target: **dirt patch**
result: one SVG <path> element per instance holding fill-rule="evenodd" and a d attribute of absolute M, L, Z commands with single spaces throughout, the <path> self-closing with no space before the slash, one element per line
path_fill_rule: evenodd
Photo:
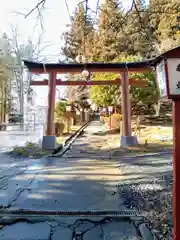
<path fill-rule="evenodd" d="M 134 183 L 122 186 L 118 189 L 121 196 L 124 200 L 125 205 L 130 209 L 138 209 L 145 217 L 148 222 L 151 229 L 155 234 L 158 238 L 164 240 L 164 239 L 169 240 L 173 239 L 173 226 L 172 203 L 172 182 L 173 184 L 172 171 L 168 174 L 155 179 L 154 181 L 148 182 L 143 181 L 140 183 Z"/>
<path fill-rule="evenodd" d="M 107 144 L 106 146 L 111 149 L 111 156 L 114 157 L 123 156 L 140 155 L 148 153 L 154 153 L 158 152 L 171 151 L 173 150 L 172 131 L 172 127 L 152 126 L 141 126 L 141 128 L 137 133 L 133 132 L 133 135 L 136 135 L 138 139 L 139 145 L 135 147 L 123 148 L 119 148 L 120 142 L 120 138 L 119 134 L 113 134 L 109 135 L 107 140 Z"/>

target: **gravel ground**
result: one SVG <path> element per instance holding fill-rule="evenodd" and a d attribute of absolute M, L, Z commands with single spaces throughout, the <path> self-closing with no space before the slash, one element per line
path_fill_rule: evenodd
<path fill-rule="evenodd" d="M 123 172 L 124 176 L 128 175 L 128 179 L 126 176 L 126 180 L 119 184 L 119 194 L 123 197 L 125 205 L 129 208 L 139 210 L 145 217 L 148 222 L 150 227 L 157 237 L 159 239 L 168 240 L 172 239 L 173 226 L 172 209 L 172 187 L 173 183 L 172 168 L 172 161 L 170 156 L 167 163 L 167 158 L 164 162 L 164 165 L 162 165 L 162 158 L 161 161 L 161 166 L 157 164 L 154 164 L 152 158 L 148 162 L 140 160 L 141 164 L 134 159 L 136 161 L 125 167 L 125 164 L 120 164 L 120 171 Z M 151 173 L 151 177 L 145 177 L 147 173 Z M 154 159 L 157 163 L 158 158 Z M 127 173 L 127 169 L 132 169 L 130 170 Z M 139 175 L 138 172 L 137 166 L 139 169 Z M 149 165 L 151 161 L 152 165 Z M 134 172 L 131 171 L 134 169 Z"/>

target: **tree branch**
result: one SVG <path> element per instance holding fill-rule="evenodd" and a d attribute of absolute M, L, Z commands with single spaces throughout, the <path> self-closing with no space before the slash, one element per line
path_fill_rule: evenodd
<path fill-rule="evenodd" d="M 41 0 L 41 1 L 37 3 L 37 4 L 34 8 L 30 10 L 28 14 L 25 15 L 25 19 L 26 18 L 36 10 L 40 11 L 39 10 L 39 7 L 44 7 L 44 5 L 46 1 L 47 0 Z"/>

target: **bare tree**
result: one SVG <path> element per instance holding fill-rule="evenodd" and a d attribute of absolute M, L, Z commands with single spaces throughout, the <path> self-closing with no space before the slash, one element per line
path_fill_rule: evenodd
<path fill-rule="evenodd" d="M 26 18 L 35 11 L 37 11 L 40 16 L 42 14 L 40 12 L 41 8 L 44 8 L 46 1 L 47 0 L 41 0 L 33 7 L 35 8 L 33 8 L 26 14 L 25 15 Z"/>
<path fill-rule="evenodd" d="M 83 110 L 88 104 L 87 100 L 89 96 L 89 88 L 86 86 L 68 86 L 67 89 L 67 96 L 69 103 L 72 103 L 77 110 L 80 111 L 81 107 Z M 68 75 L 68 79 L 71 80 L 78 81 L 76 80 L 81 80 L 81 75 L 77 74 L 75 75 Z"/>
<path fill-rule="evenodd" d="M 11 66 L 12 60 L 11 51 L 11 47 L 7 38 L 7 36 L 8 35 L 4 34 L 0 37 L 0 92 L 1 98 L 0 96 L 1 106 L 1 113 L 0 122 L 6 122 L 6 116 L 9 112 L 11 105 L 11 93 L 10 95 L 11 89 L 11 82 L 13 78 L 13 72 Z"/>
<path fill-rule="evenodd" d="M 42 47 L 43 33 L 39 35 L 38 40 L 34 44 L 30 38 L 28 38 L 27 42 L 23 43 L 21 43 L 17 28 L 12 28 L 12 37 L 8 39 L 11 45 L 11 55 L 13 56 L 11 65 L 16 83 L 16 89 L 18 96 L 20 109 L 20 113 L 22 117 L 22 124 L 21 124 L 23 127 L 24 106 L 24 97 L 26 93 L 28 97 L 33 96 L 33 92 L 30 86 L 30 81 L 33 77 L 31 73 L 27 72 L 25 77 L 25 70 L 23 62 L 23 59 L 33 60 L 37 61 L 41 56 L 42 51 L 46 48 Z"/>

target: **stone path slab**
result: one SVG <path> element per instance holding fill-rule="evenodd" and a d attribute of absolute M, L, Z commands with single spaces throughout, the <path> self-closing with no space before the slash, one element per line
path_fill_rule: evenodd
<path fill-rule="evenodd" d="M 109 159 L 109 150 L 104 148 L 104 144 L 109 137 L 98 133 L 101 129 L 99 122 L 92 122 L 87 128 L 84 136 L 81 136 L 72 146 L 65 156 L 60 158 L 48 158 L 41 162 L 41 164 L 33 165 L 22 174 L 14 177 L 9 181 L 8 190 L 12 196 L 15 196 L 8 210 L 14 209 L 39 210 L 69 211 L 70 210 L 104 210 L 127 210 L 121 197 L 118 193 L 118 183 L 122 180 L 119 170 L 116 165 L 116 162 Z M 78 238 L 87 240 L 94 239 L 94 240 L 105 239 L 117 240 L 122 239 L 140 239 L 133 223 L 122 218 L 115 222 L 114 218 L 101 222 L 92 224 L 87 221 L 79 221 L 79 216 L 70 220 L 70 217 L 66 218 L 60 220 L 62 221 L 46 220 L 40 219 L 41 222 L 35 217 L 32 223 L 27 222 L 27 219 L 21 219 L 22 222 L 15 223 L 8 226 L 4 226 L 0 231 L 0 239 L 5 240 L 17 239 L 30 240 L 57 240 L 61 239 L 66 240 L 72 240 L 73 229 L 76 234 L 84 234 L 83 238 Z M 20 193 L 17 197 L 14 193 L 17 183 Z M 93 217 L 87 217 L 92 223 Z M 73 223 L 77 224 L 76 228 Z"/>

